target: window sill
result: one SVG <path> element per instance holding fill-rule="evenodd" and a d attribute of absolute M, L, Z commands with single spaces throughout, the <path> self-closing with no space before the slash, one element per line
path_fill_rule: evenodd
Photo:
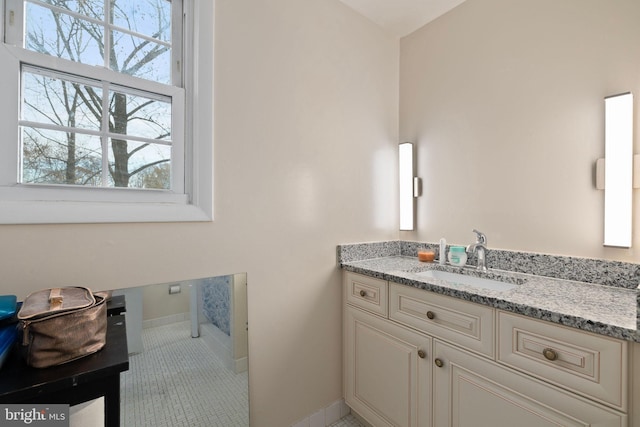
<path fill-rule="evenodd" d="M 88 202 L 54 201 L 0 201 L 0 224 L 53 224 L 86 223 L 130 223 L 153 222 L 201 222 L 212 221 L 211 214 L 200 207 L 192 204 L 155 203 Z"/>

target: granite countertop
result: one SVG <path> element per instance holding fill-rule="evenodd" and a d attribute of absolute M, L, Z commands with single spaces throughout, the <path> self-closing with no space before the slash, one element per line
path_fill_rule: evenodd
<path fill-rule="evenodd" d="M 443 267 L 436 263 L 421 262 L 412 256 L 383 256 L 364 260 L 341 261 L 339 265 L 342 269 L 446 295 L 543 320 L 591 332 L 626 340 L 640 342 L 640 335 L 637 329 L 637 316 L 638 312 L 637 293 L 635 289 L 597 284 L 494 269 L 490 269 L 488 274 L 478 273 L 472 265 L 462 269 L 448 265 Z M 500 291 L 453 283 L 415 274 L 430 269 L 437 269 L 490 278 L 494 278 L 516 284 L 516 288 Z"/>

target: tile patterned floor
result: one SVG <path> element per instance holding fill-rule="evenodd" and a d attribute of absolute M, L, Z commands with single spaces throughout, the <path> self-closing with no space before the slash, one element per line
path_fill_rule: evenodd
<path fill-rule="evenodd" d="M 169 324 L 143 330 L 144 352 L 130 356 L 130 369 L 121 375 L 121 425 L 129 427 L 249 427 L 247 372 L 236 374 L 226 368 L 210 349 L 209 344 L 202 339 L 190 338 L 190 323 L 186 321 Z M 354 416 L 348 415 L 329 427 L 364 427 Z"/>
<path fill-rule="evenodd" d="M 143 330 L 144 352 L 130 357 L 130 369 L 121 375 L 121 425 L 128 427 L 244 427 L 249 426 L 247 372 L 236 374 L 224 367 L 202 339 L 190 338 L 190 322 L 180 322 Z"/>
<path fill-rule="evenodd" d="M 364 427 L 364 425 L 359 422 L 353 415 L 347 415 L 347 416 L 332 424 L 331 425 L 330 427 Z"/>

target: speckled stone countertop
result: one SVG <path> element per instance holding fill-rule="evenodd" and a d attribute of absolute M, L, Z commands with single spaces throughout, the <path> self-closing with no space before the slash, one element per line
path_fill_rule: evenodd
<path fill-rule="evenodd" d="M 477 272 L 474 261 L 463 268 L 448 265 L 442 266 L 435 262 L 419 262 L 415 255 L 410 255 L 413 249 L 426 245 L 412 242 L 380 242 L 372 244 L 344 245 L 338 246 L 338 264 L 342 269 L 446 295 L 543 320 L 625 340 L 640 342 L 638 330 L 638 294 L 636 277 L 638 265 L 604 261 L 605 270 L 613 267 L 614 275 L 629 276 L 628 284 L 620 277 L 620 285 L 590 283 L 491 268 L 491 258 L 487 255 L 489 273 Z M 449 271 L 516 284 L 513 289 L 499 291 L 445 281 L 416 274 L 431 269 Z M 580 273 L 596 277 L 602 272 L 584 272 Z M 555 256 L 565 266 L 573 262 Z M 495 251 L 494 256 L 504 256 L 506 251 Z M 578 260 L 579 270 L 588 269 Z M 585 260 L 592 265 L 594 260 Z M 564 269 L 571 270 L 573 266 Z"/>

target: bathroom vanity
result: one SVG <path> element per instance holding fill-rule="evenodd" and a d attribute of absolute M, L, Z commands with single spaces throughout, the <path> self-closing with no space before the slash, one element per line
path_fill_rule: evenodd
<path fill-rule="evenodd" d="M 339 259 L 344 279 L 344 391 L 346 404 L 373 426 L 467 427 L 516 425 L 521 426 L 639 426 L 640 421 L 633 410 L 640 411 L 639 394 L 640 379 L 636 362 L 640 357 L 637 330 L 637 290 L 509 272 L 493 272 L 493 279 L 517 285 L 503 289 L 484 288 L 434 277 L 424 271 L 448 269 L 429 263 L 420 263 L 416 257 L 394 255 L 358 260 Z M 455 274 L 476 275 L 471 269 L 449 271 Z"/>

